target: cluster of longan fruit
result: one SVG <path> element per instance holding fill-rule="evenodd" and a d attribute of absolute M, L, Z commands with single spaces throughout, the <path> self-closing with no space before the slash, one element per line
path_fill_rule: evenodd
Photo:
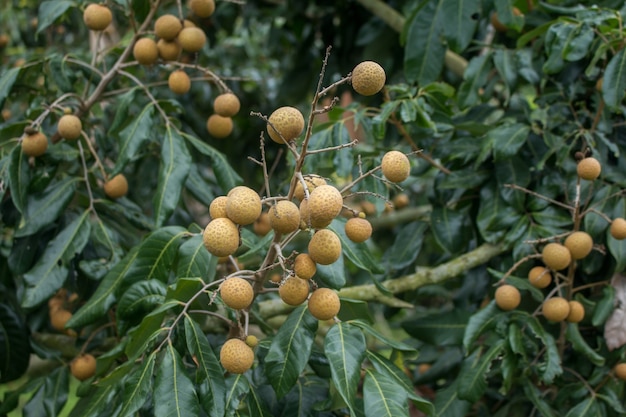
<path fill-rule="evenodd" d="M 587 232 L 578 230 L 569 234 L 563 242 L 549 242 L 543 248 L 541 254 L 542 265 L 537 265 L 530 269 L 528 276 L 530 284 L 539 289 L 543 289 L 549 286 L 553 280 L 553 272 L 557 273 L 567 268 L 574 262 L 585 258 L 593 251 L 594 243 L 592 238 Z M 547 320 L 554 322 L 560 322 L 565 321 L 575 323 L 582 321 L 585 314 L 584 306 L 576 300 L 569 300 L 560 296 L 553 296 L 543 301 L 542 313 Z M 500 286 L 496 291 L 495 296 L 496 304 L 503 310 L 512 310 L 518 307 L 521 301 L 520 291 L 514 286 L 506 284 Z M 599 161 L 591 156 L 580 160 L 577 165 L 577 173 L 580 180 L 592 181 L 598 178 L 601 172 L 601 165 Z M 614 239 L 626 239 L 626 221 L 622 218 L 617 218 L 612 220 L 610 227 L 610 234 Z"/>

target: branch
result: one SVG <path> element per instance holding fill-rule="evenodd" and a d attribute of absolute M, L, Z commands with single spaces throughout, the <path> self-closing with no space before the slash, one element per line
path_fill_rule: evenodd
<path fill-rule="evenodd" d="M 362 6 L 381 19 L 394 30 L 399 33 L 403 31 L 406 20 L 401 14 L 380 0 L 357 0 Z M 467 67 L 468 63 L 466 59 L 450 50 L 446 50 L 445 57 L 445 66 L 459 77 L 463 77 L 465 70 Z"/>
<path fill-rule="evenodd" d="M 382 283 L 392 294 L 396 294 L 416 289 L 426 285 L 437 284 L 453 278 L 475 267 L 484 264 L 494 257 L 504 252 L 506 248 L 504 244 L 497 245 L 483 244 L 475 249 L 436 267 L 430 268 L 422 268 L 412 274 L 393 279 L 387 280 Z M 364 301 L 376 301 L 384 304 L 397 305 L 398 299 L 383 295 L 374 284 L 366 284 L 341 289 L 338 293 L 340 297 Z M 259 315 L 265 318 L 285 313 L 293 308 L 276 298 L 259 303 Z"/>

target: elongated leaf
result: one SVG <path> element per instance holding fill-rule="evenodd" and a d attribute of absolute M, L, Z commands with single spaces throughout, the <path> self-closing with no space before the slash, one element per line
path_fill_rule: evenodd
<path fill-rule="evenodd" d="M 213 171 L 221 188 L 226 191 L 231 189 L 243 181 L 239 175 L 231 166 L 228 162 L 226 156 L 209 145 L 194 136 L 183 133 L 183 137 L 199 152 L 211 158 L 212 162 Z"/>
<path fill-rule="evenodd" d="M 399 231 L 392 246 L 386 252 L 384 258 L 388 267 L 397 270 L 401 270 L 414 262 L 421 250 L 425 232 L 428 227 L 427 223 L 418 221 L 408 224 Z"/>
<path fill-rule="evenodd" d="M 29 272 L 23 276 L 28 285 L 26 289 L 22 303 L 23 308 L 34 307 L 47 299 L 60 289 L 67 276 L 69 261 L 82 251 L 88 240 L 90 233 L 90 224 L 87 220 L 90 211 L 86 211 L 67 226 L 53 239 L 49 243 L 41 258 Z"/>
<path fill-rule="evenodd" d="M 128 123 L 129 119 L 134 120 L 129 117 L 129 108 L 136 99 L 136 94 L 140 91 L 140 87 L 135 87 L 116 97 L 116 112 L 112 122 L 108 130 L 108 135 L 114 137 L 118 137 L 118 130 L 126 123 Z M 145 107 L 142 111 L 146 111 Z"/>
<path fill-rule="evenodd" d="M 602 96 L 606 104 L 611 107 L 618 107 L 623 100 L 626 88 L 626 52 L 621 48 L 609 61 L 604 72 L 602 91 Z"/>
<path fill-rule="evenodd" d="M 500 340 L 493 344 L 486 353 L 482 354 L 480 349 L 474 354 L 469 357 L 465 360 L 459 375 L 459 398 L 474 403 L 483 395 L 487 387 L 486 377 L 493 361 L 501 354 L 504 349 L 505 344 L 505 340 Z"/>
<path fill-rule="evenodd" d="M 345 222 L 341 220 L 335 219 L 328 228 L 334 231 L 340 239 L 342 247 L 342 254 L 358 267 L 374 273 L 379 273 L 383 272 L 381 265 L 375 261 L 373 256 L 366 245 L 362 244 L 358 244 L 350 240 L 345 233 Z"/>
<path fill-rule="evenodd" d="M 615 287 L 608 285 L 610 286 L 605 286 L 602 290 L 602 297 L 596 304 L 592 317 L 592 324 L 597 327 L 605 323 L 608 318 L 614 310 L 615 302 Z"/>
<path fill-rule="evenodd" d="M 87 396 L 81 398 L 71 411 L 70 417 L 99 417 L 105 415 L 115 415 L 114 411 L 116 407 L 116 401 L 118 393 L 118 389 L 117 385 L 111 385 L 102 388 L 97 386 L 92 389 Z"/>
<path fill-rule="evenodd" d="M 390 347 L 397 350 L 410 353 L 417 353 L 417 350 L 413 347 L 407 344 L 392 339 L 386 336 L 379 332 L 367 323 L 363 321 L 359 320 L 352 320 L 350 323 L 362 329 L 369 334 Z"/>
<path fill-rule="evenodd" d="M 464 250 L 470 237 L 471 231 L 468 221 L 469 219 L 467 213 L 463 211 L 449 209 L 447 206 L 434 208 L 431 214 L 431 222 L 430 226 L 437 243 L 447 252 L 454 254 Z"/>
<path fill-rule="evenodd" d="M 13 86 L 16 81 L 19 74 L 21 70 L 21 67 L 16 67 L 6 70 L 0 77 L 0 108 L 2 108 L 6 99 L 9 95 Z"/>
<path fill-rule="evenodd" d="M 162 324 L 168 307 L 171 308 L 178 305 L 178 303 L 169 302 L 156 309 L 151 313 L 144 317 L 139 325 L 129 332 L 128 342 L 125 347 L 124 351 L 130 360 L 134 360 L 146 351 L 150 343 L 158 336 L 163 333 Z"/>
<path fill-rule="evenodd" d="M 250 388 L 246 397 L 246 401 L 250 417 L 274 417 L 269 410 L 265 400 L 261 394 L 251 383 L 248 379 L 247 381 L 250 386 Z"/>
<path fill-rule="evenodd" d="M 227 389 L 226 394 L 226 416 L 233 416 L 238 408 L 241 401 L 251 388 L 246 377 L 242 374 L 235 374 L 228 377 L 226 380 Z"/>
<path fill-rule="evenodd" d="M 515 52 L 507 49 L 503 49 L 494 51 L 493 60 L 495 66 L 499 74 L 506 86 L 510 89 L 514 88 L 517 81 L 517 63 L 515 57 Z"/>
<path fill-rule="evenodd" d="M 364 380 L 363 389 L 364 405 L 365 415 L 373 417 L 394 417 L 409 416 L 407 397 L 408 398 L 406 391 L 401 388 L 397 382 L 386 375 L 367 368 Z"/>
<path fill-rule="evenodd" d="M 434 407 L 436 412 L 435 417 L 465 417 L 471 406 L 471 403 L 460 399 L 458 395 L 459 384 L 457 379 L 453 383 L 444 389 L 437 392 L 434 403 Z"/>
<path fill-rule="evenodd" d="M 476 56 L 470 60 L 464 75 L 464 81 L 459 88 L 457 96 L 458 96 L 459 105 L 464 108 L 479 104 L 481 98 L 480 91 L 486 84 L 493 65 L 491 58 L 491 53 L 488 53 L 480 56 Z"/>
<path fill-rule="evenodd" d="M 17 379 L 27 370 L 30 359 L 30 333 L 27 325 L 22 317 L 18 314 L 18 310 L 12 306 L 4 303 L 0 303 L 0 383 L 8 382 Z"/>
<path fill-rule="evenodd" d="M 340 257 L 337 261 L 329 265 L 317 265 L 317 270 L 315 278 L 320 280 L 322 282 L 327 286 L 334 289 L 338 289 L 343 288 L 346 284 L 345 270 L 345 266 L 343 257 Z"/>
<path fill-rule="evenodd" d="M 531 330 L 537 338 L 539 338 L 545 348 L 545 364 L 542 376 L 541 377 L 544 382 L 548 384 L 551 384 L 556 376 L 562 374 L 561 360 L 554 337 L 546 331 L 536 317 L 532 316 L 527 313 L 515 310 L 513 313 L 519 320 L 521 325 Z"/>
<path fill-rule="evenodd" d="M 180 197 L 189 169 L 191 162 L 191 157 L 182 136 L 172 126 L 168 124 L 165 137 L 163 139 L 161 155 L 161 165 L 159 172 L 158 185 L 153 200 L 155 226 L 159 227 L 167 221 L 178 204 Z"/>
<path fill-rule="evenodd" d="M 214 274 L 218 259 L 209 253 L 204 246 L 201 234 L 197 234 L 186 240 L 179 248 L 176 275 L 179 277 L 200 277 L 209 282 L 213 280 Z"/>
<path fill-rule="evenodd" d="M 463 339 L 463 346 L 466 351 L 469 352 L 471 346 L 478 337 L 488 329 L 495 325 L 501 317 L 498 313 L 498 309 L 494 301 L 491 301 L 488 305 L 471 316 L 468 322 Z"/>
<path fill-rule="evenodd" d="M 38 25 L 36 35 L 37 35 L 54 23 L 54 21 L 65 13 L 70 7 L 74 6 L 74 2 L 63 0 L 52 0 L 48 1 L 44 1 L 39 5 L 38 16 Z"/>
<path fill-rule="evenodd" d="M 288 393 L 296 382 L 308 361 L 318 325 L 318 320 L 311 315 L 306 305 L 301 305 L 293 311 L 279 329 L 272 341 L 264 363 L 265 372 L 274 388 L 279 399 Z"/>
<path fill-rule="evenodd" d="M 153 400 L 154 398 L 154 414 L 158 417 L 168 417 L 173 416 L 177 417 L 198 416 L 200 413 L 199 403 L 193 383 L 189 378 L 184 371 L 184 365 L 178 353 L 171 343 L 168 343 L 163 352 L 160 365 L 158 367 L 155 382 Z"/>
<path fill-rule="evenodd" d="M 415 317 L 410 317 L 402 323 L 402 327 L 412 336 L 427 343 L 435 345 L 453 345 L 460 344 L 463 340 L 466 327 L 470 316 L 467 311 L 456 309 L 447 312 L 437 313 Z"/>
<path fill-rule="evenodd" d="M 320 404 L 327 400 L 329 396 L 329 385 L 327 381 L 314 375 L 301 377 L 287 395 L 280 400 L 281 408 L 280 413 L 275 417 L 308 417 L 314 415 L 316 411 L 316 405 Z"/>
<path fill-rule="evenodd" d="M 22 146 L 17 146 L 12 150 L 8 169 L 11 193 L 11 197 L 16 209 L 23 214 L 27 196 L 27 189 L 30 179 L 30 172 L 28 164 L 28 158 L 22 155 Z"/>
<path fill-rule="evenodd" d="M 156 352 L 153 352 L 145 359 L 142 365 L 134 370 L 124 384 L 124 388 L 122 400 L 122 407 L 119 414 L 120 417 L 129 417 L 134 415 L 146 402 L 152 390 L 153 378 L 156 356 Z"/>
<path fill-rule="evenodd" d="M 437 80 L 443 67 L 446 48 L 442 34 L 443 30 L 442 22 L 439 16 L 439 1 L 427 1 L 422 7 L 418 7 L 412 16 L 407 20 L 406 25 L 404 69 L 405 76 L 409 82 L 416 82 L 422 86 Z"/>
<path fill-rule="evenodd" d="M 526 396 L 540 412 L 542 416 L 549 417 L 556 417 L 562 415 L 553 410 L 548 403 L 545 398 L 534 383 L 529 379 L 524 379 L 524 392 Z"/>
<path fill-rule="evenodd" d="M 450 48 L 456 52 L 464 51 L 470 43 L 473 38 L 477 25 L 477 19 L 472 18 L 480 9 L 480 3 L 469 0 L 441 0 L 441 17 L 446 20 L 442 26 L 444 34 Z"/>
<path fill-rule="evenodd" d="M 209 415 L 224 415 L 225 406 L 226 384 L 223 375 L 223 371 L 216 356 L 208 342 L 206 337 L 197 323 L 187 316 L 185 319 L 185 333 L 187 346 L 191 354 L 195 355 L 198 365 L 198 376 L 197 380 L 208 382 L 208 391 L 201 400 L 205 412 Z"/>
<path fill-rule="evenodd" d="M 120 139 L 119 150 L 117 159 L 111 175 L 115 175 L 121 172 L 128 162 L 134 159 L 141 150 L 144 144 L 153 132 L 153 121 L 154 105 L 149 102 L 133 120 L 133 122 L 127 126 L 119 133 Z M 126 97 L 135 97 L 130 91 Z M 128 117 L 127 113 L 123 116 Z"/>
<path fill-rule="evenodd" d="M 605 362 L 605 358 L 591 348 L 581 334 L 577 323 L 568 323 L 566 332 L 566 336 L 567 340 L 571 342 L 574 350 L 583 355 L 592 363 L 597 366 L 603 366 Z"/>
<path fill-rule="evenodd" d="M 72 198 L 76 189 L 76 185 L 79 179 L 75 177 L 67 177 L 60 181 L 49 185 L 47 189 L 42 193 L 29 196 L 23 215 L 23 221 L 16 232 L 16 237 L 21 237 L 30 235 L 53 223 L 58 218 Z"/>
<path fill-rule="evenodd" d="M 331 370 L 332 380 L 339 393 L 350 409 L 352 413 L 355 413 L 356 405 L 356 393 L 360 378 L 361 364 L 365 355 L 366 348 L 364 335 L 360 329 L 347 323 L 342 322 L 334 325 L 329 331 L 326 336 L 324 344 L 324 350 L 329 362 Z"/>
<path fill-rule="evenodd" d="M 530 126 L 522 123 L 516 123 L 508 125 L 503 125 L 491 130 L 488 134 L 493 143 L 494 159 L 497 161 L 506 159 L 516 154 L 525 142 L 527 141 L 530 130 Z"/>
<path fill-rule="evenodd" d="M 67 324 L 68 328 L 78 328 L 91 323 L 103 317 L 116 299 L 115 294 L 116 291 L 123 281 L 125 275 L 132 265 L 137 256 L 138 251 L 138 247 L 134 247 L 131 251 L 108 272 L 102 280 L 96 290 L 87 303 L 77 310 Z"/>
<path fill-rule="evenodd" d="M 164 301 L 166 292 L 166 285 L 159 280 L 151 279 L 149 280 L 136 282 L 124 292 L 119 301 L 116 313 L 122 319 L 126 319 L 141 318 L 143 314 L 150 311 L 155 307 Z"/>
<path fill-rule="evenodd" d="M 591 417 L 600 417 L 606 414 L 601 412 L 595 397 L 590 396 L 579 403 L 575 406 L 571 408 L 565 416 L 566 417 L 576 417 L 580 416 Z"/>
<path fill-rule="evenodd" d="M 434 415 L 435 411 L 432 403 L 422 398 L 416 394 L 412 383 L 404 372 L 388 359 L 375 352 L 368 350 L 366 353 L 368 359 L 372 364 L 378 373 L 386 375 L 387 378 L 392 379 L 407 393 L 408 397 L 418 409 L 427 415 Z"/>

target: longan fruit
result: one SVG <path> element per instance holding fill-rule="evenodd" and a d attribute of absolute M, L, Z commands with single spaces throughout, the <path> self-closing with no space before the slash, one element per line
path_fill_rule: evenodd
<path fill-rule="evenodd" d="M 258 339 L 256 336 L 252 335 L 247 335 L 246 338 L 245 342 L 249 347 L 253 348 L 257 346 L 258 344 Z"/>
<path fill-rule="evenodd" d="M 207 129 L 210 135 L 218 139 L 222 139 L 230 135 L 233 129 L 233 120 L 229 117 L 225 117 L 215 114 L 213 114 L 208 118 L 207 123 Z"/>
<path fill-rule="evenodd" d="M 274 273 L 270 275 L 270 282 L 274 283 L 275 284 L 279 284 L 282 280 L 282 275 L 278 273 Z"/>
<path fill-rule="evenodd" d="M 215 4 L 214 0 L 190 0 L 189 7 L 194 14 L 199 17 L 204 18 L 210 17 L 214 13 L 215 9 Z"/>
<path fill-rule="evenodd" d="M 103 187 L 105 193 L 109 198 L 116 199 L 122 197 L 126 195 L 128 191 L 128 183 L 126 177 L 120 173 L 111 178 L 105 182 Z"/>
<path fill-rule="evenodd" d="M 50 312 L 50 322 L 52 327 L 56 330 L 60 332 L 64 332 L 66 323 L 70 320 L 73 315 L 70 311 L 60 308 Z"/>
<path fill-rule="evenodd" d="M 225 280 L 220 287 L 220 295 L 225 304 L 231 308 L 238 310 L 248 308 L 251 304 L 254 298 L 254 292 L 252 287 L 248 281 L 242 278 L 236 277 L 232 277 Z"/>
<path fill-rule="evenodd" d="M 569 235 L 564 242 L 564 246 L 570 251 L 572 259 L 577 260 L 585 258 L 590 253 L 593 248 L 593 241 L 590 235 L 583 231 L 576 231 Z"/>
<path fill-rule="evenodd" d="M 612 237 L 618 240 L 622 240 L 626 239 L 626 220 L 623 218 L 616 218 L 612 220 L 610 227 L 610 233 Z"/>
<path fill-rule="evenodd" d="M 264 236 L 268 234 L 272 229 L 268 212 L 262 212 L 260 216 L 257 218 L 253 224 L 253 232 L 259 236 Z"/>
<path fill-rule="evenodd" d="M 79 380 L 83 381 L 88 379 L 95 375 L 96 369 L 96 360 L 94 356 L 90 354 L 84 354 L 77 357 L 70 363 L 70 370 L 72 375 Z"/>
<path fill-rule="evenodd" d="M 178 35 L 181 31 L 183 27 L 181 20 L 177 17 L 171 14 L 166 14 L 161 16 L 155 21 L 154 26 L 154 30 L 157 37 L 170 41 L 174 40 Z"/>
<path fill-rule="evenodd" d="M 371 96 L 381 91 L 385 84 L 386 76 L 384 69 L 378 63 L 371 61 L 364 61 L 360 63 L 352 70 L 351 81 L 353 89 L 358 93 L 365 96 Z"/>
<path fill-rule="evenodd" d="M 242 374 L 251 368 L 254 362 L 254 353 L 251 347 L 241 340 L 236 338 L 226 340 L 220 351 L 220 362 L 226 371 L 235 374 Z"/>
<path fill-rule="evenodd" d="M 553 242 L 547 244 L 542 251 L 542 259 L 544 264 L 549 268 L 556 271 L 561 270 L 569 266 L 571 262 L 572 258 L 570 251 L 564 245 L 557 243 Z"/>
<path fill-rule="evenodd" d="M 390 181 L 396 183 L 402 182 L 408 178 L 410 174 L 410 162 L 407 156 L 401 152 L 393 150 L 387 152 L 383 157 L 381 165 L 383 175 Z"/>
<path fill-rule="evenodd" d="M 159 51 L 156 42 L 152 39 L 147 37 L 143 37 L 145 38 L 138 39 L 133 47 L 133 58 L 143 65 L 150 65 L 154 64 L 157 60 L 159 55 Z"/>
<path fill-rule="evenodd" d="M 297 306 L 303 303 L 308 296 L 310 290 L 308 281 L 295 276 L 293 276 L 286 279 L 279 288 L 279 297 L 287 304 L 293 306 Z"/>
<path fill-rule="evenodd" d="M 308 199 L 303 199 L 300 203 L 299 207 L 301 223 L 300 222 L 300 227 L 303 231 L 304 230 L 311 227 L 310 220 L 310 211 L 308 207 Z"/>
<path fill-rule="evenodd" d="M 327 184 L 324 178 L 318 176 L 310 175 L 304 175 L 303 179 L 306 186 L 309 194 L 317 187 L 321 185 L 325 185 Z M 305 194 L 304 187 L 301 181 L 297 181 L 294 190 L 294 195 L 297 199 L 301 201 L 305 199 Z"/>
<path fill-rule="evenodd" d="M 293 202 L 285 200 L 280 200 L 275 205 L 271 206 L 268 212 L 270 226 L 275 232 L 285 234 L 293 232 L 299 228 L 300 224 L 300 210 Z"/>
<path fill-rule="evenodd" d="M 565 298 L 556 296 L 549 299 L 545 300 L 542 307 L 542 311 L 545 318 L 550 321 L 556 322 L 560 322 L 565 320 L 569 316 L 570 312 L 570 304 Z"/>
<path fill-rule="evenodd" d="M 174 71 L 169 75 L 168 80 L 168 86 L 171 91 L 176 94 L 186 94 L 190 89 L 191 85 L 191 81 L 187 73 L 183 70 L 179 69 Z"/>
<path fill-rule="evenodd" d="M 356 243 L 360 243 L 364 242 L 369 239 L 372 233 L 372 227 L 369 221 L 364 218 L 358 217 L 353 217 L 348 220 L 345 225 L 345 232 L 348 238 L 352 241 Z"/>
<path fill-rule="evenodd" d="M 206 36 L 203 30 L 197 27 L 184 27 L 180 32 L 177 37 L 177 39 L 182 49 L 185 51 L 193 53 L 200 51 L 203 47 L 206 42 Z"/>
<path fill-rule="evenodd" d="M 392 201 L 394 205 L 395 208 L 399 210 L 408 206 L 410 202 L 409 197 L 406 193 L 400 193 L 396 195 L 395 195 Z"/>
<path fill-rule="evenodd" d="M 171 41 L 168 41 L 164 39 L 159 39 L 157 43 L 158 55 L 165 61 L 172 61 L 177 60 L 182 50 L 179 43 L 175 40 Z"/>
<path fill-rule="evenodd" d="M 505 311 L 513 310 L 518 307 L 521 301 L 521 296 L 519 290 L 515 287 L 508 284 L 504 284 L 497 288 L 495 292 L 495 297 L 496 305 L 501 309 Z"/>
<path fill-rule="evenodd" d="M 535 266 L 529 271 L 528 276 L 529 281 L 534 287 L 542 289 L 550 285 L 552 278 L 550 270 L 542 266 Z"/>
<path fill-rule="evenodd" d="M 0 49 L 2 49 L 6 47 L 10 42 L 10 36 L 4 33 L 2 34 L 0 34 Z"/>
<path fill-rule="evenodd" d="M 343 206 L 343 198 L 338 189 L 331 185 L 325 184 L 317 187 L 311 192 L 308 201 L 308 207 L 311 226 L 315 228 L 322 228 L 328 226 L 332 221 L 336 217 L 340 214 Z"/>
<path fill-rule="evenodd" d="M 585 310 L 583 305 L 577 301 L 573 300 L 569 302 L 569 308 L 570 308 L 568 316 L 566 317 L 566 321 L 572 323 L 578 323 L 582 321 L 585 315 Z"/>
<path fill-rule="evenodd" d="M 229 256 L 236 252 L 240 243 L 240 239 L 238 227 L 228 218 L 215 218 L 208 223 L 203 233 L 203 241 L 204 245 L 209 252 L 215 256 L 222 257 Z"/>
<path fill-rule="evenodd" d="M 57 127 L 59 135 L 63 138 L 67 140 L 74 140 L 80 137 L 82 129 L 82 123 L 80 119 L 76 115 L 70 114 L 64 114 L 59 120 Z"/>
<path fill-rule="evenodd" d="M 228 200 L 228 196 L 218 196 L 212 200 L 209 206 L 209 213 L 212 219 L 223 218 L 227 217 L 226 210 L 226 204 Z"/>
<path fill-rule="evenodd" d="M 340 309 L 340 300 L 336 292 L 328 288 L 317 288 L 311 295 L 308 302 L 308 308 L 313 317 L 319 320 L 327 320 L 331 319 L 337 315 Z"/>
<path fill-rule="evenodd" d="M 262 205 L 260 197 L 257 192 L 248 187 L 242 186 L 235 191 L 229 194 L 226 204 L 226 213 L 229 219 L 235 223 L 243 226 L 254 223 L 255 220 L 260 216 L 262 209 Z"/>
<path fill-rule="evenodd" d="M 600 162 L 596 159 L 592 157 L 587 157 L 578 162 L 577 169 L 577 173 L 580 178 L 584 180 L 592 181 L 598 178 L 601 172 L 601 166 Z"/>
<path fill-rule="evenodd" d="M 296 108 L 288 106 L 277 108 L 268 118 L 267 130 L 270 137 L 274 142 L 281 144 L 294 140 L 301 134 L 304 129 L 304 118 L 301 112 Z"/>
<path fill-rule="evenodd" d="M 316 264 L 313 260 L 308 254 L 304 253 L 299 253 L 296 257 L 294 261 L 294 273 L 300 278 L 306 280 L 311 279 L 315 274 L 317 269 Z"/>
<path fill-rule="evenodd" d="M 617 364 L 614 368 L 614 372 L 616 377 L 621 380 L 626 381 L 626 362 L 625 362 Z"/>
<path fill-rule="evenodd" d="M 217 96 L 214 100 L 213 106 L 215 113 L 221 116 L 226 117 L 232 117 L 238 113 L 240 109 L 240 103 L 239 99 L 235 94 L 231 93 L 224 93 Z"/>
<path fill-rule="evenodd" d="M 97 31 L 101 31 L 107 28 L 112 21 L 112 14 L 111 10 L 107 7 L 103 5 L 93 3 L 88 5 L 85 9 L 83 13 L 83 19 L 86 26 L 91 30 Z"/>
<path fill-rule="evenodd" d="M 308 251 L 309 255 L 317 264 L 328 265 L 333 263 L 338 260 L 342 252 L 341 242 L 338 236 L 330 229 L 321 229 L 314 233 L 308 245 Z"/>
<path fill-rule="evenodd" d="M 33 132 L 35 133 L 27 134 L 22 138 L 21 144 L 22 152 L 26 155 L 30 157 L 38 157 L 42 155 L 46 152 L 48 145 L 48 140 L 46 135 L 38 131 Z"/>

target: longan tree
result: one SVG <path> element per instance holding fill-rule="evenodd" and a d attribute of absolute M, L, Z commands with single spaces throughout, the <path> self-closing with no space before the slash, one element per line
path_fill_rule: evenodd
<path fill-rule="evenodd" d="M 150 1 L 15 2 L 2 7 L 0 37 L 0 219 L 3 239 L 0 254 L 0 415 L 139 416 L 143 415 L 342 416 L 590 415 L 617 416 L 626 414 L 626 287 L 624 138 L 626 63 L 624 57 L 623 6 L 607 0 L 591 7 L 522 1 L 410 2 L 397 9 L 379 0 L 310 2 Z"/>

